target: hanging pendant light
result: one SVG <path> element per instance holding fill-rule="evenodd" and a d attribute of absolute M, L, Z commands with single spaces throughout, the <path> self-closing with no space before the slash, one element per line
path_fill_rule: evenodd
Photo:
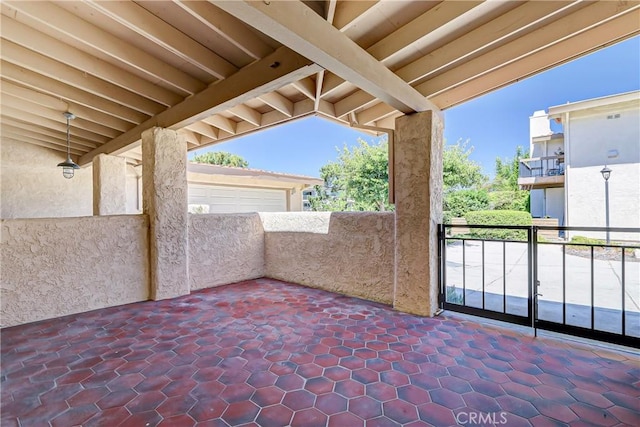
<path fill-rule="evenodd" d="M 71 179 L 74 175 L 74 171 L 81 168 L 73 161 L 70 156 L 70 120 L 75 119 L 75 115 L 69 112 L 65 112 L 62 114 L 66 117 L 67 123 L 67 129 L 66 133 L 67 139 L 67 159 L 63 162 L 59 163 L 57 166 L 62 168 L 64 178 Z"/>

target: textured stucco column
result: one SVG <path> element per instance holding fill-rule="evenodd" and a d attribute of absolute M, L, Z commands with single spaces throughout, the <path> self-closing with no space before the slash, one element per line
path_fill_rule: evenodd
<path fill-rule="evenodd" d="M 126 214 L 126 161 L 123 157 L 100 154 L 93 159 L 92 170 L 93 168 L 93 215 L 109 215 Z"/>
<path fill-rule="evenodd" d="M 161 128 L 152 128 L 142 133 L 143 177 L 143 212 L 149 216 L 150 224 L 150 266 L 151 298 L 157 300 L 176 297 L 190 293 L 188 275 L 188 209 L 186 168 L 187 156 L 187 146 L 184 138 L 175 131 Z"/>
<path fill-rule="evenodd" d="M 443 140 L 443 124 L 439 116 L 431 111 L 427 111 L 397 118 L 394 142 L 395 209 L 395 266 L 394 289 L 394 309 L 420 315 L 433 316 L 438 308 L 437 224 L 442 220 L 442 189 L 443 185 L 442 166 Z"/>

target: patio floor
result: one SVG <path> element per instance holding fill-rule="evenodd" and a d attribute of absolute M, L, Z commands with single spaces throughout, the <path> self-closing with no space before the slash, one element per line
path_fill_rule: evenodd
<path fill-rule="evenodd" d="M 640 358 L 632 354 L 550 338 L 537 338 L 512 330 L 446 315 L 431 319 L 398 313 L 385 306 L 317 290 L 266 279 L 262 279 L 201 291 L 173 300 L 139 303 L 2 329 L 2 426 L 184 426 L 356 426 L 483 425 L 640 425 Z"/>

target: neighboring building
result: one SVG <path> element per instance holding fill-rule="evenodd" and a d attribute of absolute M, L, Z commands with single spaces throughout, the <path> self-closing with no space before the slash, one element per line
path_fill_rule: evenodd
<path fill-rule="evenodd" d="M 193 163 L 189 163 L 187 168 L 189 210 L 193 213 L 230 213 L 303 211 L 303 191 L 309 187 L 323 184 L 322 179 L 305 176 L 300 176 L 253 169 Z"/>
<path fill-rule="evenodd" d="M 609 195 L 610 227 L 640 227 L 640 91 L 626 93 L 565 104 L 548 108 L 548 113 L 537 110 L 530 119 L 530 158 L 521 160 L 519 183 L 521 189 L 531 190 L 531 213 L 533 217 L 544 217 L 557 218 L 559 225 L 605 227 L 605 183 L 601 171 L 606 165 L 612 171 L 608 181 Z M 562 126 L 562 133 L 551 132 L 550 119 Z M 613 238 L 638 240 L 637 234 L 628 234 Z"/>

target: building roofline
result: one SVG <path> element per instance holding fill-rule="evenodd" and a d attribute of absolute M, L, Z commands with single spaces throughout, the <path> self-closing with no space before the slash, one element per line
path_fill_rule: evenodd
<path fill-rule="evenodd" d="M 574 102 L 569 102 L 565 104 L 549 107 L 548 112 L 549 119 L 556 119 L 560 115 L 569 112 L 617 104 L 626 102 L 640 100 L 640 91 L 633 91 L 624 93 L 611 95 Z"/>
<path fill-rule="evenodd" d="M 192 162 L 188 162 L 187 168 L 188 172 L 212 175 L 219 175 L 254 178 L 265 178 L 285 182 L 289 182 L 308 186 L 317 185 L 321 185 L 325 182 L 319 178 L 301 175 L 296 175 L 269 171 L 257 169 L 234 167 L 199 163 Z"/>

